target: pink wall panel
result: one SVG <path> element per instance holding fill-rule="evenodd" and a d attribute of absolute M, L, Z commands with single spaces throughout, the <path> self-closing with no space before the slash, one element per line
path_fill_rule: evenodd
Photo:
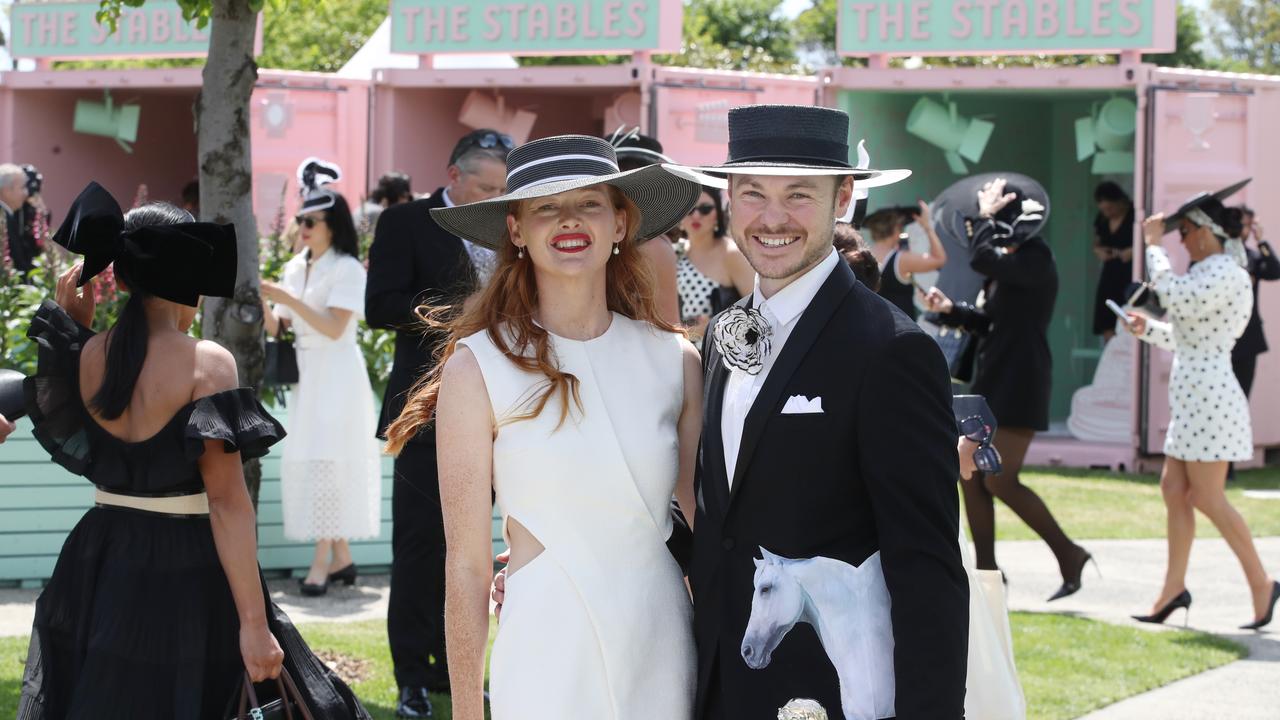
<path fill-rule="evenodd" d="M 1276 122 L 1280 117 L 1280 82 L 1268 88 L 1259 87 L 1247 103 L 1249 115 L 1250 169 L 1254 178 L 1243 197 L 1258 213 L 1273 247 L 1280 247 L 1280 206 L 1275 202 L 1280 196 L 1280 133 L 1276 133 Z M 1280 282 L 1262 282 L 1259 289 L 1259 312 L 1263 319 L 1270 351 L 1259 357 L 1251 403 L 1255 443 L 1264 446 L 1280 445 Z"/>

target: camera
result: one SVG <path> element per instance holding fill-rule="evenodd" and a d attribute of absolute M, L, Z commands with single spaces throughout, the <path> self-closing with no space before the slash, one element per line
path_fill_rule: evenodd
<path fill-rule="evenodd" d="M 43 180 L 43 176 L 34 165 L 26 164 L 21 167 L 26 175 L 26 186 L 29 195 L 36 195 L 41 192 Z"/>

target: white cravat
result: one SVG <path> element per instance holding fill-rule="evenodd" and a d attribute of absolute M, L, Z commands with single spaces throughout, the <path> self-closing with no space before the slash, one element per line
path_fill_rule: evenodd
<path fill-rule="evenodd" d="M 776 359 L 780 353 L 801 315 L 839 262 L 839 256 L 834 249 L 827 257 L 804 274 L 766 300 L 761 293 L 757 276 L 752 305 L 761 312 L 772 328 L 771 352 L 764 360 L 762 371 L 755 375 L 736 369 L 731 370 L 725 386 L 721 415 L 721 429 L 728 482 L 732 486 L 745 420 Z"/>
<path fill-rule="evenodd" d="M 480 287 L 485 285 L 496 268 L 497 259 L 495 251 L 479 245 L 465 238 L 460 238 L 471 260 L 478 277 Z M 454 207 L 455 205 L 449 195 L 446 187 L 443 192 L 443 199 L 446 207 Z"/>

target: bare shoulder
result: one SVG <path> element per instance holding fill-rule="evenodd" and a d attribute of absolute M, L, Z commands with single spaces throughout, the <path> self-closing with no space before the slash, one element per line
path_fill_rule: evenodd
<path fill-rule="evenodd" d="M 228 349 L 211 340 L 195 340 L 196 378 L 193 390 L 193 400 L 215 393 L 238 388 L 239 384 L 237 365 L 234 357 Z"/>
<path fill-rule="evenodd" d="M 475 391 L 484 392 L 485 388 L 481 366 L 471 348 L 466 345 L 459 344 L 453 353 L 445 362 L 441 376 L 441 395 L 449 394 L 456 396 L 457 393 L 468 394 Z"/>
<path fill-rule="evenodd" d="M 686 338 L 681 338 L 680 342 L 682 357 L 682 361 L 686 370 L 692 368 L 701 374 L 702 357 L 700 352 L 696 346 Z"/>

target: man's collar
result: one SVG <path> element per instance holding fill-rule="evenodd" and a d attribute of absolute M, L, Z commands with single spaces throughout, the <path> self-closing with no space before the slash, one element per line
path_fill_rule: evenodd
<path fill-rule="evenodd" d="M 761 293 L 757 276 L 752 305 L 759 310 L 767 306 L 770 313 L 779 324 L 786 325 L 800 315 L 808 306 L 839 261 L 839 254 L 832 248 L 829 254 L 820 262 L 766 300 Z"/>
<path fill-rule="evenodd" d="M 450 196 L 448 192 L 448 187 L 446 186 L 442 191 L 442 197 L 445 207 L 454 207 L 455 205 Z"/>

